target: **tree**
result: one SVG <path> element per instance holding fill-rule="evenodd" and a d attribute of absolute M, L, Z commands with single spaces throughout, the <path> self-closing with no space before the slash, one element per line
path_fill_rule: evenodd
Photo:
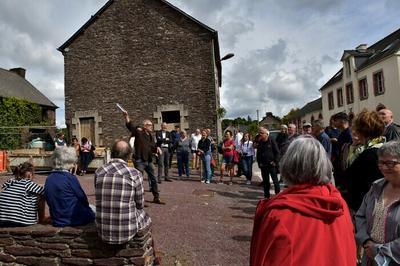
<path fill-rule="evenodd" d="M 291 120 L 293 115 L 298 111 L 301 109 L 297 108 L 292 108 L 289 112 L 289 113 L 284 116 L 283 116 L 282 120 L 282 124 L 288 124 L 290 120 Z"/>
<path fill-rule="evenodd" d="M 218 107 L 216 111 L 217 112 L 217 116 L 220 120 L 221 119 L 226 115 L 226 109 L 224 107 L 220 106 L 221 107 Z"/>

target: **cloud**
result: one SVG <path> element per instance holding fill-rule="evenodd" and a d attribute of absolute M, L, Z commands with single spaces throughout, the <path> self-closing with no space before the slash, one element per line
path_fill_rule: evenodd
<path fill-rule="evenodd" d="M 233 49 L 236 45 L 242 35 L 254 29 L 254 24 L 252 21 L 245 19 L 239 18 L 235 20 L 228 20 L 223 19 L 217 23 L 219 29 L 224 29 L 226 30 L 220 32 L 221 43 L 223 43 L 225 49 Z"/>

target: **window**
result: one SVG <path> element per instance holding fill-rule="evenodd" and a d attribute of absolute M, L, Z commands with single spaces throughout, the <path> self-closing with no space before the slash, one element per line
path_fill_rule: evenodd
<path fill-rule="evenodd" d="M 329 110 L 335 109 L 334 108 L 334 99 L 333 92 L 329 92 L 328 95 L 328 102 Z"/>
<path fill-rule="evenodd" d="M 337 101 L 338 107 L 344 106 L 343 105 L 343 93 L 342 88 L 338 88 L 340 89 L 337 89 Z"/>
<path fill-rule="evenodd" d="M 368 79 L 364 78 L 360 80 L 359 81 L 359 90 L 360 100 L 364 100 L 368 98 L 368 91 L 367 80 Z"/>
<path fill-rule="evenodd" d="M 374 88 L 374 92 L 375 96 L 378 95 L 384 94 L 385 91 L 384 84 L 383 72 L 381 71 L 379 72 L 374 74 L 373 76 Z"/>
<path fill-rule="evenodd" d="M 351 68 L 350 59 L 347 59 L 345 62 L 346 67 L 346 71 L 347 77 L 351 76 Z"/>
<path fill-rule="evenodd" d="M 346 85 L 346 94 L 347 104 L 350 104 L 354 102 L 354 95 L 352 83 L 350 83 Z"/>

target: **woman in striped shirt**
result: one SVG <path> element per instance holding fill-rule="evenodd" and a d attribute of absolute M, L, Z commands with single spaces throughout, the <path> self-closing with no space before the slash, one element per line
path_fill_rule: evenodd
<path fill-rule="evenodd" d="M 34 168 L 31 163 L 25 162 L 17 167 L 14 171 L 15 177 L 5 182 L 2 187 L 3 190 L 0 193 L 0 227 L 6 227 L 27 226 L 36 224 L 39 216 L 39 222 L 44 221 L 45 203 L 43 196 L 44 188 L 33 182 L 34 172 Z"/>

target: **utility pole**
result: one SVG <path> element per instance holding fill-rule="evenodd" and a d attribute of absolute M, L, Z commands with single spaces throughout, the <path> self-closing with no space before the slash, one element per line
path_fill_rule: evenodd
<path fill-rule="evenodd" d="M 259 125 L 259 110 L 258 109 L 256 110 L 257 114 L 257 125 Z"/>

